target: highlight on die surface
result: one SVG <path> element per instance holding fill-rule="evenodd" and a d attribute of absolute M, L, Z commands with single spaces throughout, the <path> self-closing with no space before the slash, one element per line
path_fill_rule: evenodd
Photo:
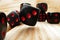
<path fill-rule="evenodd" d="M 29 3 L 21 3 L 20 6 L 20 10 L 24 7 L 28 6 L 27 5 L 31 6 L 31 4 Z"/>

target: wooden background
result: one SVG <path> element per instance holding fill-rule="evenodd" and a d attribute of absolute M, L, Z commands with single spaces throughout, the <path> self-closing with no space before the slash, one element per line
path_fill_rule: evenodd
<path fill-rule="evenodd" d="M 2 11 L 6 13 L 7 14 L 11 11 L 17 10 L 20 11 L 20 4 L 23 3 L 29 3 L 33 5 L 34 6 L 35 6 L 36 0 L 31 1 L 33 0 L 0 0 L 0 11 Z"/>
<path fill-rule="evenodd" d="M 60 12 L 60 0 L 37 0 L 36 3 L 42 2 L 46 2 L 48 5 L 48 12 Z"/>
<path fill-rule="evenodd" d="M 0 11 L 2 11 L 6 13 L 7 14 L 11 11 L 15 10 L 19 10 L 20 12 L 19 8 L 20 10 L 20 4 L 23 3 L 29 3 L 33 6 L 35 7 L 37 3 L 41 2 L 39 3 L 44 2 L 46 2 L 48 5 L 48 12 L 60 12 L 60 0 L 0 0 Z"/>

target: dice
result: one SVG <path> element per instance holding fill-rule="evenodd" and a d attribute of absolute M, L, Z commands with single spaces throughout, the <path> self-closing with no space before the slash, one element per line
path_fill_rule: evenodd
<path fill-rule="evenodd" d="M 19 16 L 16 11 L 12 11 L 11 13 L 7 15 L 7 20 L 9 24 L 11 27 L 11 28 L 15 28 L 13 27 L 20 25 L 20 20 Z"/>
<path fill-rule="evenodd" d="M 7 28 L 7 21 L 6 16 L 4 12 L 0 12 L 0 40 L 4 40 Z"/>
<path fill-rule="evenodd" d="M 38 21 L 40 22 L 44 22 L 45 21 L 47 17 L 46 18 L 46 13 L 44 12 L 40 12 L 38 16 Z"/>
<path fill-rule="evenodd" d="M 31 6 L 31 4 L 27 3 L 24 3 L 20 4 L 20 9 L 21 11 L 22 7 L 26 7 L 27 5 Z"/>
<path fill-rule="evenodd" d="M 60 13 L 56 12 L 51 12 L 53 13 L 48 12 L 47 15 L 47 22 L 53 24 L 58 24 L 59 22 L 59 15 Z"/>
<path fill-rule="evenodd" d="M 25 24 L 30 26 L 34 26 L 36 24 L 39 12 L 39 10 L 38 9 L 31 6 L 26 6 L 28 7 L 25 7 L 20 11 L 20 15 L 19 15 L 21 22 Z"/>
<path fill-rule="evenodd" d="M 38 8 L 43 12 L 46 12 L 48 7 L 47 4 L 48 3 L 39 3 L 35 6 Z"/>

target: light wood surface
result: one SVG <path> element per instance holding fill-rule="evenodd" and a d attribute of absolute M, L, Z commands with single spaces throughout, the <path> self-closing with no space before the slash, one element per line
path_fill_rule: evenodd
<path fill-rule="evenodd" d="M 22 24 L 23 25 L 17 26 L 9 31 L 10 32 L 7 32 L 5 39 L 6 40 L 60 40 L 60 25 L 56 24 L 55 26 L 55 24 L 51 24 L 44 22 L 36 22 L 38 23 L 34 26 L 30 26 Z"/>
<path fill-rule="evenodd" d="M 36 0 L 30 1 L 32 0 L 0 0 L 0 11 L 2 11 L 6 13 L 7 16 L 11 11 L 17 10 L 20 11 L 20 4 L 23 3 L 29 3 L 33 5 L 34 6 L 35 6 Z"/>

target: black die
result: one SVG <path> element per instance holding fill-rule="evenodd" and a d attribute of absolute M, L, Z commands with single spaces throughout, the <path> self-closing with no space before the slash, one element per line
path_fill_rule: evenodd
<path fill-rule="evenodd" d="M 20 21 L 19 16 L 17 13 L 18 12 L 12 11 L 11 13 L 7 15 L 7 20 L 8 22 L 12 29 L 13 28 L 16 26 L 20 25 Z"/>
<path fill-rule="evenodd" d="M 59 13 L 58 12 L 55 12 L 51 13 L 47 13 L 47 22 L 53 24 L 58 24 L 59 22 Z"/>
<path fill-rule="evenodd" d="M 7 28 L 7 22 L 5 13 L 1 12 L 0 13 L 0 40 L 4 40 Z"/>
<path fill-rule="evenodd" d="M 24 8 L 20 11 L 20 15 L 19 15 L 22 23 L 26 24 L 30 26 L 34 26 L 36 24 L 38 16 L 39 10 L 36 8 L 29 6 L 28 6 Z"/>
<path fill-rule="evenodd" d="M 44 22 L 46 19 L 46 13 L 44 12 L 40 12 L 40 14 L 38 16 L 38 21 L 40 22 Z"/>
<path fill-rule="evenodd" d="M 47 4 L 48 3 L 39 3 L 35 6 L 38 8 L 43 12 L 46 12 L 48 7 Z"/>

